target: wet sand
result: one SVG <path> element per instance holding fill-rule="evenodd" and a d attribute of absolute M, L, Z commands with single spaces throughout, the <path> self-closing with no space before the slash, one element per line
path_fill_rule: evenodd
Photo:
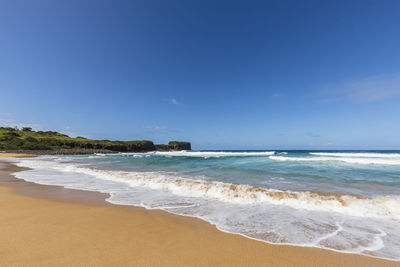
<path fill-rule="evenodd" d="M 56 186 L 39 185 L 18 179 L 9 174 L 22 169 L 0 160 L 0 210 L 2 214 L 0 218 L 0 266 L 400 266 L 400 262 L 393 262 L 359 255 L 338 253 L 322 249 L 275 245 L 260 242 L 237 235 L 220 232 L 212 225 L 199 219 L 172 215 L 162 211 L 151 211 L 141 208 L 113 205 L 104 200 L 109 196 L 101 193 L 67 189 Z"/>

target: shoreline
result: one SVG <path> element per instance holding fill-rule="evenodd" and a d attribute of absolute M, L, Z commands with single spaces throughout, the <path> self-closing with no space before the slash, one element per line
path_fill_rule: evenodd
<path fill-rule="evenodd" d="M 127 235 L 133 238 L 144 233 L 144 238 L 137 240 L 139 244 L 149 244 L 156 249 L 166 249 L 159 245 L 160 241 L 165 242 L 172 246 L 179 247 L 178 251 L 174 250 L 160 256 L 161 263 L 167 259 L 175 261 L 171 266 L 205 266 L 210 265 L 227 266 L 243 266 L 247 265 L 264 266 L 320 266 L 399 266 L 399 262 L 355 254 L 337 252 L 323 249 L 288 245 L 277 245 L 259 241 L 236 234 L 228 233 L 219 230 L 214 226 L 200 219 L 192 217 L 175 215 L 161 210 L 149 210 L 139 207 L 114 205 L 104 200 L 109 196 L 105 193 L 68 189 L 58 186 L 41 185 L 24 181 L 11 175 L 11 173 L 20 170 L 17 166 L 0 160 L 0 191 L 8 191 L 12 198 L 28 199 L 32 202 L 47 202 L 44 206 L 49 208 L 61 205 L 65 210 L 78 209 L 90 213 L 93 209 L 100 213 L 98 216 L 103 217 L 110 212 L 123 217 L 133 217 L 128 221 L 134 222 L 141 221 L 139 229 L 127 229 Z M 149 260 L 148 264 L 152 266 L 161 266 L 151 262 L 150 256 L 153 252 L 142 250 L 140 256 L 127 253 L 123 259 L 131 263 L 140 260 Z M 96 228 L 106 228 L 112 232 L 117 230 L 113 228 L 109 228 L 101 222 L 97 222 L 91 227 Z M 169 232 L 161 237 L 152 231 L 148 232 L 148 224 L 158 233 Z M 117 247 L 124 251 L 129 243 L 123 242 Z M 185 264 L 175 263 L 181 257 L 185 258 Z M 128 223 L 116 220 L 113 224 L 122 225 Z M 79 237 L 84 241 L 88 241 L 88 235 Z M 64 223 L 71 228 L 71 223 L 67 219 Z M 217 250 L 212 252 L 208 249 L 210 246 Z M 205 235 L 214 241 L 203 239 Z M 183 248 L 187 253 L 180 255 Z M 206 256 L 206 262 L 199 259 Z M 98 240 L 99 244 L 103 244 L 104 240 Z M 243 250 L 243 246 L 251 249 Z M 52 213 L 56 217 L 61 215 Z M 246 262 L 241 261 L 244 256 Z M 73 229 L 80 231 L 79 227 Z M 201 245 L 195 244 L 200 241 Z M 41 220 L 40 216 L 36 219 Z M 24 216 L 24 212 L 20 216 Z"/>

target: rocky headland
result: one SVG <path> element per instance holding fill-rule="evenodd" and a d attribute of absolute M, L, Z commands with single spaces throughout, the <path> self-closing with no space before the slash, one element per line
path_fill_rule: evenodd
<path fill-rule="evenodd" d="M 0 127 L 0 151 L 22 153 L 27 152 L 41 155 L 48 154 L 81 154 L 104 153 L 127 152 L 139 152 L 162 151 L 192 150 L 190 142 L 176 141 L 170 141 L 167 145 L 161 144 L 155 145 L 152 141 L 146 140 L 121 141 L 101 140 L 88 139 L 83 137 L 72 138 L 64 134 L 52 131 L 34 131 L 28 127 L 20 129 L 8 127 Z"/>

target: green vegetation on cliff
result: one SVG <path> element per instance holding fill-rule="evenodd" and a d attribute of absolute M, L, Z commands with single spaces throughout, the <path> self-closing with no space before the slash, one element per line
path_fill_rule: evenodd
<path fill-rule="evenodd" d="M 12 151 L 21 150 L 45 150 L 52 151 L 56 150 L 63 151 L 76 151 L 80 150 L 89 152 L 91 150 L 98 150 L 124 152 L 138 152 L 153 151 L 157 150 L 156 147 L 152 141 L 145 140 L 135 141 L 121 141 L 99 140 L 94 140 L 81 137 L 72 138 L 67 135 L 52 131 L 32 131 L 30 127 L 25 127 L 20 130 L 15 128 L 7 127 L 0 127 L 0 150 Z M 182 147 L 190 148 L 190 143 L 186 142 L 179 142 L 187 145 L 178 145 L 168 146 L 170 150 L 178 150 Z M 166 147 L 162 147 L 166 150 Z"/>

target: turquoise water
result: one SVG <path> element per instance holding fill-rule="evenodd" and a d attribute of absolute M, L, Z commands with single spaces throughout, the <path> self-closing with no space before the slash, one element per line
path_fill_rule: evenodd
<path fill-rule="evenodd" d="M 343 162 L 342 156 L 335 159 L 323 160 L 327 157 L 309 155 L 309 151 L 293 151 L 289 152 L 276 152 L 275 157 L 289 158 L 285 160 L 273 160 L 268 156 L 217 156 L 203 154 L 188 156 L 181 156 L 177 152 L 175 156 L 162 154 L 135 155 L 121 154 L 104 156 L 100 155 L 88 157 L 84 156 L 81 158 L 94 167 L 105 167 L 111 170 L 144 171 L 163 171 L 176 173 L 182 176 L 205 176 L 213 180 L 239 184 L 243 183 L 255 186 L 266 186 L 270 188 L 284 190 L 299 190 L 329 192 L 351 193 L 372 196 L 382 194 L 400 194 L 400 153 L 398 157 L 399 164 L 392 164 L 393 158 L 383 158 L 384 164 L 376 164 L 373 158 L 364 158 L 352 157 L 361 161 L 357 163 Z M 394 154 L 392 153 L 382 152 L 378 156 Z M 303 159 L 305 161 L 293 161 L 289 159 Z M 311 161 L 312 158 L 321 159 L 321 161 Z M 243 151 L 230 151 L 234 153 L 243 153 Z M 345 160 L 351 157 L 343 157 Z"/>
<path fill-rule="evenodd" d="M 343 252 L 356 253 L 396 260 L 400 260 L 400 151 L 187 151 L 177 152 L 127 153 L 72 156 L 47 156 L 31 159 L 16 159 L 18 165 L 32 168 L 32 170 L 16 173 L 17 177 L 38 183 L 60 185 L 71 188 L 100 191 L 110 193 L 109 201 L 113 203 L 141 206 L 151 209 L 162 209 L 175 214 L 198 217 L 216 225 L 220 230 L 239 234 L 271 243 L 288 244 L 319 247 Z"/>

